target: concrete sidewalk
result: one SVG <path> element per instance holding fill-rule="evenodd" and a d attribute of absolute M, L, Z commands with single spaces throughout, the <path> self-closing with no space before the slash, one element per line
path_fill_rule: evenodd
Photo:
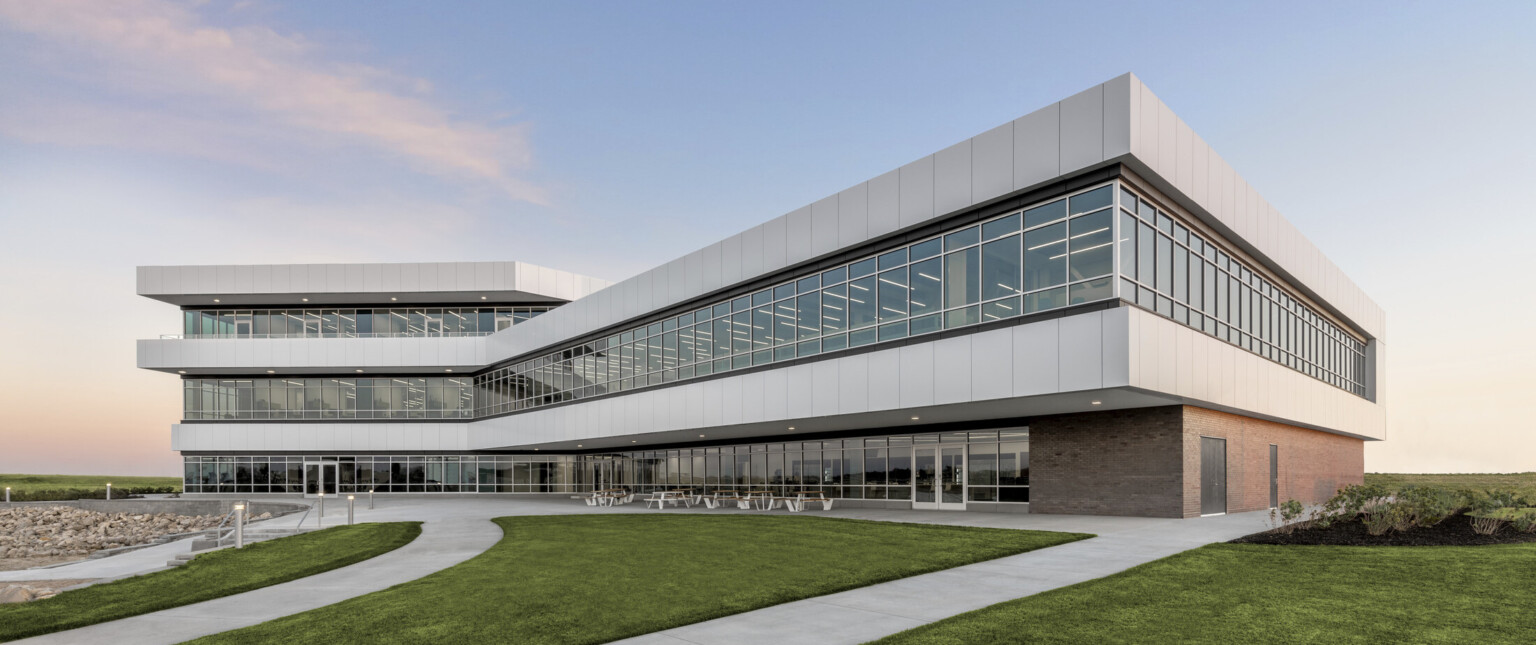
<path fill-rule="evenodd" d="M 424 522 L 422 534 L 408 545 L 371 559 L 321 574 L 236 595 L 68 631 L 21 640 L 15 642 L 60 644 L 111 643 L 118 645 L 178 643 L 211 634 L 252 625 L 349 599 L 416 579 L 471 558 L 489 548 L 501 538 L 501 529 L 484 517 L 451 517 Z M 390 521 L 382 518 L 370 518 L 374 521 Z"/>
<path fill-rule="evenodd" d="M 1091 516 L 974 513 L 839 508 L 832 511 L 809 511 L 806 515 L 885 521 L 1092 533 L 1099 537 L 1036 551 L 785 604 L 650 634 L 620 642 L 648 644 L 860 643 L 985 606 L 1100 577 L 1185 550 L 1263 530 L 1268 518 L 1264 512 L 1185 520 Z M 501 529 L 489 519 L 501 516 L 640 513 L 759 514 L 763 512 L 696 508 L 648 509 L 638 504 L 607 508 L 591 507 L 563 497 L 550 499 L 379 497 L 376 510 L 357 505 L 358 522 L 424 521 L 423 534 L 405 547 L 363 562 L 315 576 L 228 597 L 22 641 L 28 643 L 109 642 L 127 644 L 176 643 L 313 609 L 417 579 L 480 554 L 501 539 Z M 327 503 L 324 526 L 346 522 L 345 503 Z M 49 572 L 65 578 L 72 566 L 101 565 L 134 553 L 31 573 Z M 295 514 L 261 523 L 265 527 L 294 527 L 301 518 Z M 317 526 L 316 513 L 303 520 L 305 528 Z M 189 548 L 184 541 L 153 548 Z M 135 564 L 126 559 L 116 566 L 130 570 Z"/>
<path fill-rule="evenodd" d="M 1267 529 L 1267 514 L 1261 512 L 1183 520 L 1037 515 L 1006 516 L 968 513 L 967 521 L 946 523 L 1095 533 L 1099 537 L 1035 551 L 789 603 L 618 641 L 627 645 L 783 645 L 806 644 L 831 645 L 863 643 L 972 610 L 1117 573 L 1131 567 L 1214 542 L 1228 540 Z M 886 517 L 889 512 L 871 511 L 859 514 L 856 509 L 846 517 L 900 521 L 901 515 Z M 923 518 L 905 517 L 906 521 L 936 521 L 926 513 Z"/>

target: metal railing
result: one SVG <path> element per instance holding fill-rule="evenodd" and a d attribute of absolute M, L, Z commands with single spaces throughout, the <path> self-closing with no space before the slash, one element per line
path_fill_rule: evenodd
<path fill-rule="evenodd" d="M 278 334 L 160 334 L 158 339 L 323 339 L 388 338 L 450 338 L 487 336 L 496 333 L 491 331 L 479 332 L 417 332 L 395 333 L 350 333 Z"/>

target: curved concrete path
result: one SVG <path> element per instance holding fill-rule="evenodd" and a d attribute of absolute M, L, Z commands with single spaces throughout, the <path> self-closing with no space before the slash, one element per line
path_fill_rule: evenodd
<path fill-rule="evenodd" d="M 421 535 L 403 547 L 368 560 L 317 575 L 222 598 L 15 642 L 56 644 L 107 643 L 122 645 L 177 643 L 317 608 L 413 580 L 459 563 L 485 551 L 503 537 L 500 528 L 481 513 L 434 518 L 425 521 Z M 327 521 L 345 521 L 345 508 L 339 514 L 327 509 Z M 420 518 L 394 518 L 382 513 L 367 518 L 370 522 Z M 312 514 L 305 525 L 316 519 Z"/>
<path fill-rule="evenodd" d="M 633 645 L 857 644 L 986 606 L 1109 575 L 1178 552 L 1264 530 L 1268 519 L 1264 512 L 1184 520 L 1090 516 L 971 513 L 841 508 L 831 511 L 807 511 L 807 515 L 886 521 L 1093 533 L 1096 538 L 756 610 L 621 641 Z M 422 536 L 400 549 L 341 569 L 238 595 L 16 642 L 68 644 L 90 642 L 133 644 L 176 643 L 313 609 L 413 580 L 469 559 L 497 543 L 502 531 L 489 519 L 502 516 L 629 513 L 761 513 L 728 509 L 649 509 L 640 504 L 598 509 L 561 497 L 543 499 L 379 497 L 376 510 L 367 509 L 365 497 L 357 500 L 357 521 L 424 521 Z M 346 503 L 331 501 L 325 511 L 325 525 L 346 522 Z M 263 522 L 262 526 L 293 527 L 300 519 L 296 514 Z M 303 520 L 306 527 L 316 526 L 316 513 Z"/>
<path fill-rule="evenodd" d="M 945 519 L 943 512 L 853 511 L 836 515 L 869 519 L 1092 533 L 1097 537 L 1015 555 L 774 606 L 615 642 L 630 645 L 855 645 L 987 606 L 1102 577 L 1179 552 L 1265 530 L 1269 517 L 1261 512 L 1192 519 L 1163 519 L 1052 515 L 959 514 Z"/>

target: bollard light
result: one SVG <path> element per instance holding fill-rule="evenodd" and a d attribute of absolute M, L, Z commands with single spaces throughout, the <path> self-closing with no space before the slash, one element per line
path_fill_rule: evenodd
<path fill-rule="evenodd" d="M 5 487 L 5 502 L 10 504 L 11 487 Z"/>
<path fill-rule="evenodd" d="M 106 485 L 106 500 L 109 501 L 111 500 L 112 485 L 109 481 Z"/>
<path fill-rule="evenodd" d="M 348 505 L 348 525 L 354 524 L 354 495 L 347 495 Z"/>
<path fill-rule="evenodd" d="M 318 493 L 318 504 L 317 527 L 323 527 L 324 501 L 324 492 L 322 491 Z"/>
<path fill-rule="evenodd" d="M 374 491 L 375 490 L 371 489 L 368 491 L 369 495 L 369 508 L 370 510 L 374 509 Z"/>
<path fill-rule="evenodd" d="M 241 503 L 237 503 L 232 506 L 235 513 L 235 548 L 239 549 L 243 547 L 243 533 L 245 504 Z"/>

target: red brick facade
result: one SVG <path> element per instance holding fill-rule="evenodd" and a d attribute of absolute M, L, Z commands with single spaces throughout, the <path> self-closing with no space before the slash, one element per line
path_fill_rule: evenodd
<path fill-rule="evenodd" d="M 1269 445 L 1278 446 L 1279 502 L 1294 499 L 1306 503 L 1326 501 L 1341 486 L 1363 483 L 1363 440 L 1206 409 L 1186 406 L 1184 410 L 1183 517 L 1200 516 L 1200 440 L 1201 436 L 1222 438 L 1227 440 L 1228 513 L 1269 509 Z"/>
<path fill-rule="evenodd" d="M 1227 504 L 1229 513 L 1269 508 L 1269 445 L 1279 446 L 1279 498 L 1313 502 L 1327 499 L 1339 486 L 1363 482 L 1363 441 L 1337 435 L 1195 407 L 1169 406 L 1163 407 L 1051 416 L 1030 421 L 1031 513 L 1057 513 L 1169 517 L 1197 517 L 1200 513 L 1200 437 L 1217 437 L 1227 440 Z"/>

